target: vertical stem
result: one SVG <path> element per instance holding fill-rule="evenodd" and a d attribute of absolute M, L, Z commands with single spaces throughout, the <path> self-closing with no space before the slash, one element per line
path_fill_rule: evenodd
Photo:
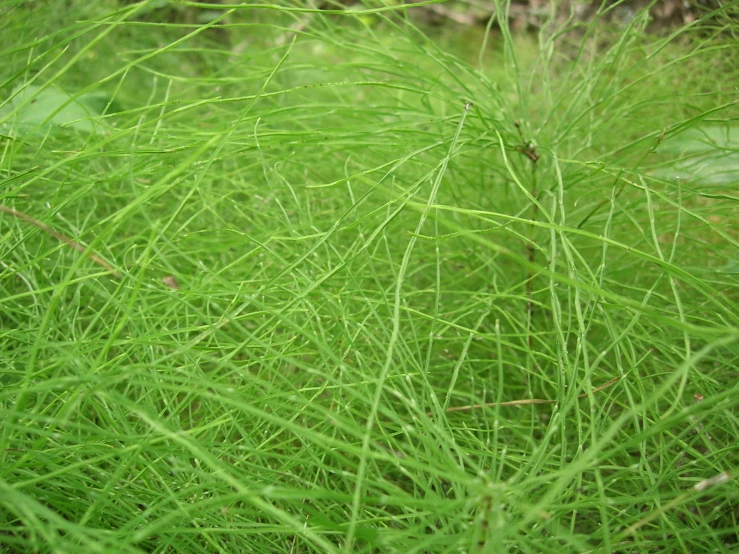
<path fill-rule="evenodd" d="M 536 170 L 536 161 L 532 159 L 532 179 L 531 194 L 535 201 L 532 206 L 531 223 L 529 233 L 529 242 L 527 245 L 528 261 L 532 264 L 535 262 L 536 250 L 533 243 L 535 238 L 536 228 L 535 224 L 539 210 L 538 206 L 539 194 Z M 528 299 L 527 308 L 528 346 L 530 350 L 533 348 L 532 321 L 534 309 L 533 298 L 533 279 L 534 277 L 533 268 L 529 267 L 526 289 L 526 295 Z"/>

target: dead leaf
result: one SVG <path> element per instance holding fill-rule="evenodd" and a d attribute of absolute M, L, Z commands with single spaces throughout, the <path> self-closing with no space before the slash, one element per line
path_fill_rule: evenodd
<path fill-rule="evenodd" d="M 176 279 L 173 275 L 169 275 L 171 276 L 164 277 L 162 280 L 163 284 L 171 289 L 175 290 L 179 290 L 179 286 Z"/>

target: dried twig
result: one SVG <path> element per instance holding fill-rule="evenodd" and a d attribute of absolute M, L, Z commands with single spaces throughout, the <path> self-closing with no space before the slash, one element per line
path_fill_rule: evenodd
<path fill-rule="evenodd" d="M 724 471 L 712 477 L 695 484 L 689 491 L 678 496 L 668 503 L 658 509 L 651 512 L 635 523 L 629 526 L 616 540 L 621 541 L 625 536 L 635 534 L 638 530 L 658 517 L 680 505 L 697 495 L 712 487 L 726 483 L 732 480 L 729 471 Z"/>
<path fill-rule="evenodd" d="M 433 12 L 438 15 L 449 19 L 459 24 L 469 26 L 473 26 L 477 24 L 477 18 L 473 15 L 455 11 L 438 4 L 426 5 L 426 9 Z"/>
<path fill-rule="evenodd" d="M 31 224 L 64 243 L 82 253 L 87 253 L 87 249 L 83 246 L 69 237 L 57 231 L 50 226 L 36 219 L 29 215 L 0 203 L 0 212 L 4 212 L 18 219 Z M 89 251 L 89 256 L 91 260 L 103 267 L 110 272 L 113 277 L 120 278 L 120 275 L 116 269 L 103 259 L 94 253 Z"/>
<path fill-rule="evenodd" d="M 468 411 L 485 407 L 508 406 L 515 406 L 539 404 L 553 404 L 559 401 L 557 400 L 535 399 L 522 399 L 518 400 L 508 401 L 497 403 L 498 402 L 480 404 L 468 405 L 449 408 L 445 410 L 445 413 L 460 411 Z M 621 377 L 617 377 L 593 389 L 592 393 L 597 393 L 615 384 L 620 381 Z M 583 393 L 577 397 L 580 399 L 587 397 L 589 393 Z M 431 412 L 427 412 L 428 417 L 434 414 Z"/>

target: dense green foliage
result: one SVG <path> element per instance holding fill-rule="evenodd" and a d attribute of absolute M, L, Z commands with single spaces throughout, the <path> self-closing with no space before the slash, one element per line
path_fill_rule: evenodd
<path fill-rule="evenodd" d="M 414 8 L 374 9 L 384 3 L 319 11 L 302 2 L 214 10 L 195 4 L 3 0 L 0 36 L 0 477 L 0 544 L 5 552 L 318 552 L 730 552 L 739 535 L 736 481 L 739 342 L 738 227 L 739 109 L 739 7 L 735 1 L 665 35 L 647 34 L 648 9 L 619 25 L 597 16 L 588 24 L 558 20 L 535 36 L 510 33 L 503 1 L 487 33 L 458 27 L 420 31 L 413 23 Z"/>

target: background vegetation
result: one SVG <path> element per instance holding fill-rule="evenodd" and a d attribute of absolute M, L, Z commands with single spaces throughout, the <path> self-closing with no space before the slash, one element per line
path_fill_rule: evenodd
<path fill-rule="evenodd" d="M 677 26 L 653 25 L 663 3 L 593 3 L 587 18 L 557 9 L 526 33 L 512 31 L 516 3 L 497 2 L 482 26 L 460 25 L 442 12 L 392 2 L 243 4 L 88 2 L 3 0 L 0 24 L 0 414 L 0 543 L 5 552 L 731 552 L 738 541 L 736 474 L 739 336 L 737 225 L 739 2 L 694 5 Z M 446 20 L 441 27 L 427 27 L 432 11 Z"/>

